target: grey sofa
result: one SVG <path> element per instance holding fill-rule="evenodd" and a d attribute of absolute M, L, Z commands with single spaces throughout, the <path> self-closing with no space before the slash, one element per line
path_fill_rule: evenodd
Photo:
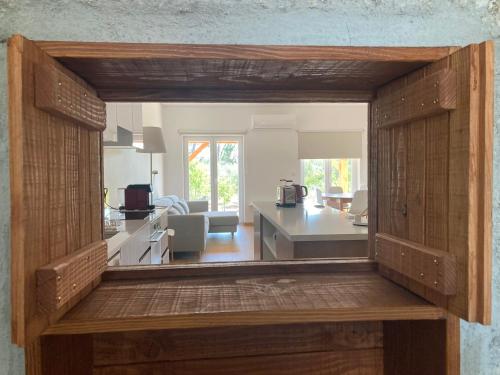
<path fill-rule="evenodd" d="M 207 237 L 208 233 L 231 233 L 233 237 L 239 221 L 238 215 L 234 212 L 226 212 L 208 211 L 208 201 L 185 201 L 173 195 L 157 198 L 154 203 L 159 206 L 168 207 L 168 227 L 175 230 L 175 234 L 171 247 L 172 253 L 187 252 L 202 252 L 206 249 Z"/>

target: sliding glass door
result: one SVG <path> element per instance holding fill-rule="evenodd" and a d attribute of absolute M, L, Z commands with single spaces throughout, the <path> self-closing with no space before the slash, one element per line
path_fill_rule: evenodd
<path fill-rule="evenodd" d="M 207 200 L 209 203 L 209 209 L 211 209 L 211 193 L 212 189 L 211 178 L 211 143 L 209 139 L 195 139 L 197 140 L 188 141 L 185 150 L 187 154 L 188 166 L 186 172 L 187 172 L 188 188 L 187 196 L 189 200 Z"/>
<path fill-rule="evenodd" d="M 190 200 L 208 200 L 210 211 L 230 211 L 239 212 L 241 217 L 240 208 L 243 194 L 242 189 L 242 138 L 237 136 L 186 136 L 184 140 L 185 180 L 185 195 Z"/>

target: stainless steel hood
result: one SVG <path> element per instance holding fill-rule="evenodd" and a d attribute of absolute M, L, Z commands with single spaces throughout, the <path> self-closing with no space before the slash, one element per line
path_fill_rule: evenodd
<path fill-rule="evenodd" d="M 103 146 L 107 148 L 137 148 L 133 146 L 133 133 L 130 131 L 119 126 L 117 128 L 117 142 L 107 141 L 103 142 Z"/>

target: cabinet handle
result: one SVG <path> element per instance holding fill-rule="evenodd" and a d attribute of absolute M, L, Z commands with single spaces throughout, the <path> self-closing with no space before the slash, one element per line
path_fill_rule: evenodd
<path fill-rule="evenodd" d="M 151 250 L 151 247 L 150 247 L 140 256 L 142 257 L 140 257 L 138 262 L 140 263 Z"/>
<path fill-rule="evenodd" d="M 112 261 L 112 260 L 118 256 L 121 256 L 121 249 L 119 250 L 108 259 L 108 263 Z"/>

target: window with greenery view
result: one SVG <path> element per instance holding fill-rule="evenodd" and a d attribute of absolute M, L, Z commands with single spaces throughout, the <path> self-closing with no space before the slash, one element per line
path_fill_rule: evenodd
<path fill-rule="evenodd" d="M 354 182 L 353 173 L 357 172 L 358 159 L 306 159 L 302 161 L 302 180 L 304 185 L 308 187 L 311 192 L 315 191 L 315 189 L 319 189 L 323 192 L 327 192 L 331 186 L 340 186 L 344 192 L 352 192 L 358 189 L 358 186 L 353 186 Z M 316 194 L 310 194 L 309 196 L 314 202 L 316 199 Z"/>

